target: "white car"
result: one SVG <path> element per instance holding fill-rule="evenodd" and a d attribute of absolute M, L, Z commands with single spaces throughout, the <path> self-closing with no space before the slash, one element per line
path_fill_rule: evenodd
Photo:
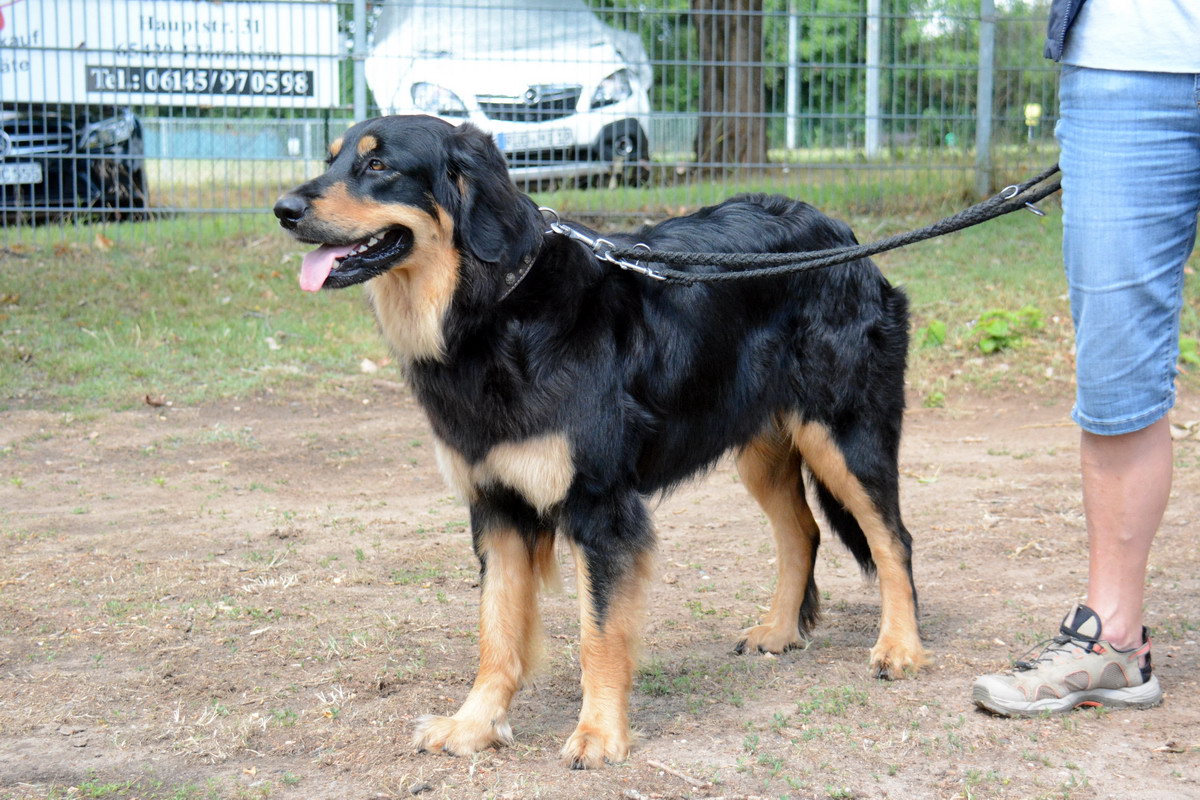
<path fill-rule="evenodd" d="M 461 0 L 388 0 L 377 22 L 372 50 L 365 64 L 367 81 L 382 111 L 393 114 L 422 113 L 434 115 L 456 124 L 468 121 L 491 133 L 508 159 L 513 180 L 526 181 L 607 174 L 617 167 L 627 179 L 637 180 L 649 158 L 649 87 L 653 73 L 638 35 L 604 25 L 582 0 L 477 0 L 456 6 Z"/>

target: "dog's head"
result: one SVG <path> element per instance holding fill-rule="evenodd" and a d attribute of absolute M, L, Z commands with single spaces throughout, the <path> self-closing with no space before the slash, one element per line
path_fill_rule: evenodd
<path fill-rule="evenodd" d="M 358 123 L 331 145 L 327 172 L 281 196 L 273 210 L 281 225 L 302 241 L 320 246 L 304 257 L 300 280 L 303 289 L 341 288 L 363 282 L 394 269 L 419 265 L 431 248 L 456 248 L 460 257 L 472 259 L 481 274 L 471 276 L 476 291 L 483 291 L 507 269 L 536 251 L 541 234 L 536 207 L 510 183 L 504 158 L 488 135 L 468 123 L 458 127 L 429 116 L 391 116 Z"/>

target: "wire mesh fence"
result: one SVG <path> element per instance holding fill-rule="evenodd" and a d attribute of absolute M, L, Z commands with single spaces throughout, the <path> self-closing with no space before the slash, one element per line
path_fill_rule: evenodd
<path fill-rule="evenodd" d="M 777 191 L 841 210 L 894 211 L 957 205 L 1053 161 L 1057 73 L 1041 56 L 1044 2 L 973 0 L 418 0 L 351 0 L 11 0 L 0 4 L 0 219 L 9 242 L 100 223 L 111 237 L 169 217 L 200 221 L 218 215 L 239 215 L 256 225 L 280 192 L 320 170 L 328 147 L 355 119 L 379 114 L 425 113 L 487 129 L 505 154 L 514 180 L 540 200 L 576 216 L 628 219 L 680 212 L 743 191 Z"/>

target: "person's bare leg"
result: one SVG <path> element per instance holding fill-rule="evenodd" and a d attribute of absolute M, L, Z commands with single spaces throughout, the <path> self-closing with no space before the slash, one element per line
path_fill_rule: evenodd
<path fill-rule="evenodd" d="M 1089 540 L 1089 573 L 1087 605 L 1100 616 L 1105 640 L 1118 649 L 1129 649 L 1141 643 L 1145 578 L 1150 547 L 1167 505 L 1172 477 L 1172 442 L 1167 418 L 1163 417 L 1146 428 L 1127 434 L 1106 436 L 1082 432 L 1081 457 L 1084 504 Z"/>

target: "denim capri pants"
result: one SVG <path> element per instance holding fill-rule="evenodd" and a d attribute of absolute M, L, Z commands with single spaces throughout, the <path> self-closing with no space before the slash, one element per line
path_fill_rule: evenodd
<path fill-rule="evenodd" d="M 1164 416 L 1173 405 L 1184 267 L 1195 243 L 1200 197 L 1200 75 L 1117 71 L 1064 66 L 1060 86 L 1060 119 L 1056 127 L 1063 178 L 1063 254 L 1076 337 L 1077 395 L 1072 417 L 1082 428 L 1095 434 L 1114 435 L 1140 430 Z"/>

